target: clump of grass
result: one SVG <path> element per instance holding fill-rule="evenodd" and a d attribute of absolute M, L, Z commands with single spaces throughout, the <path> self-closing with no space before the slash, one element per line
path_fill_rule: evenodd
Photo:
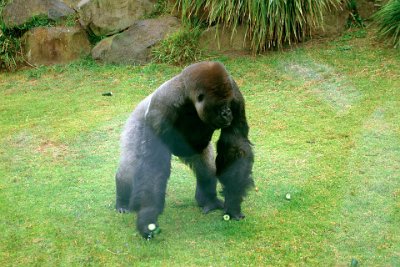
<path fill-rule="evenodd" d="M 157 46 L 153 48 L 152 52 L 153 60 L 159 63 L 165 63 L 173 65 L 182 65 L 199 60 L 202 54 L 202 52 L 198 45 L 198 42 L 201 34 L 201 30 L 197 27 L 193 28 L 186 27 L 172 34 L 167 38 L 160 42 Z"/>
<path fill-rule="evenodd" d="M 353 27 L 357 27 L 362 28 L 365 26 L 363 20 L 359 14 L 356 0 L 349 0 L 347 4 L 347 7 L 350 13 L 346 23 L 348 28 Z"/>
<path fill-rule="evenodd" d="M 17 67 L 19 63 L 23 62 L 23 56 L 22 50 L 21 43 L 19 39 L 14 37 L 5 35 L 0 26 L 0 70 L 5 69 L 10 71 L 14 71 Z"/>
<path fill-rule="evenodd" d="M 400 47 L 400 0 L 390 0 L 387 4 L 374 15 L 374 19 L 379 28 L 378 31 L 378 36 L 381 38 L 387 38 L 391 44 L 395 47 Z"/>
<path fill-rule="evenodd" d="M 10 36 L 5 34 L 6 29 L 1 15 L 4 7 L 8 2 L 8 0 L 0 0 L 0 70 L 5 69 L 10 70 L 10 71 L 14 70 L 21 59 L 18 55 L 20 54 L 21 49 L 21 45 L 19 39 Z"/>
<path fill-rule="evenodd" d="M 21 50 L 21 45 L 19 39 L 13 37 L 6 34 L 6 28 L 3 21 L 1 16 L 0 17 L 0 69 L 6 69 L 11 71 L 16 69 L 17 64 L 23 59 L 19 56 L 22 55 Z M 0 0 L 0 15 L 1 15 L 4 7 L 9 1 L 4 0 Z"/>
<path fill-rule="evenodd" d="M 171 9 L 172 9 L 173 5 L 170 0 L 157 0 L 155 4 L 154 3 L 153 11 L 145 17 L 148 18 L 152 18 L 166 14 L 170 13 Z"/>
<path fill-rule="evenodd" d="M 310 34 L 312 29 L 322 23 L 323 19 L 323 12 L 331 7 L 335 7 L 340 4 L 340 0 L 330 0 L 308 1 L 301 0 L 285 1 L 265 1 L 253 0 L 231 1 L 205 0 L 207 1 L 193 0 L 178 0 L 177 5 L 181 10 L 182 18 L 190 18 L 198 16 L 203 16 L 210 25 L 218 24 L 235 29 L 239 25 L 244 23 L 247 27 L 247 34 L 251 41 L 252 49 L 257 52 L 272 48 L 281 47 L 285 44 L 290 44 L 294 42 L 301 42 Z"/>

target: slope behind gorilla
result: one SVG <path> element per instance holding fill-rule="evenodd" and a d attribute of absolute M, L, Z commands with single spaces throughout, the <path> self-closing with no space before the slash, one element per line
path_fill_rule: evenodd
<path fill-rule="evenodd" d="M 244 217 L 241 212 L 240 206 L 247 189 L 252 185 L 251 171 L 253 160 L 253 155 L 250 143 L 248 139 L 248 127 L 245 115 L 243 98 L 236 84 L 226 71 L 222 64 L 215 62 L 201 62 L 188 67 L 179 74 L 159 87 L 156 91 L 141 102 L 129 118 L 122 136 L 120 165 L 116 176 L 117 194 L 116 208 L 120 211 L 133 210 L 138 213 L 137 222 L 137 228 L 142 235 L 147 238 L 152 236 L 152 231 L 148 229 L 148 225 L 153 224 L 157 225 L 157 219 L 164 207 L 167 180 L 170 174 L 170 166 L 171 154 L 177 155 L 192 168 L 196 175 L 197 183 L 195 199 L 205 212 L 222 207 L 232 218 L 239 219 Z M 218 128 L 222 128 L 217 147 L 217 166 L 215 163 L 212 146 L 210 142 L 213 132 Z M 224 189 L 225 202 L 224 206 L 216 195 L 217 172 Z"/>

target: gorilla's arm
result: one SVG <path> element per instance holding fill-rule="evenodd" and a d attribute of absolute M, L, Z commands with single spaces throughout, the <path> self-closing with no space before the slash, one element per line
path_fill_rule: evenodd
<path fill-rule="evenodd" d="M 248 188 L 254 184 L 251 176 L 251 172 L 254 159 L 251 144 L 248 138 L 249 129 L 246 118 L 245 112 L 244 99 L 233 80 L 232 85 L 235 93 L 235 97 L 231 107 L 233 115 L 233 120 L 229 127 L 223 128 L 221 131 L 220 137 L 217 143 L 217 155 L 216 159 L 217 175 L 223 186 L 223 191 L 225 198 L 225 212 L 235 219 L 240 219 L 245 216 L 241 213 L 241 204 Z"/>

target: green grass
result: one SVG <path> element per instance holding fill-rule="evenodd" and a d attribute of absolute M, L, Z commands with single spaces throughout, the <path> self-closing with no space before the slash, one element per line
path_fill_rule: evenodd
<path fill-rule="evenodd" d="M 195 180 L 189 169 L 174 158 L 165 211 L 160 218 L 162 233 L 150 242 L 143 241 L 135 230 L 134 215 L 121 215 L 114 211 L 114 175 L 119 155 L 119 136 L 124 123 L 134 106 L 163 82 L 179 72 L 180 68 L 163 65 L 151 65 L 142 67 L 98 66 L 85 61 L 66 66 L 49 67 L 0 74 L 0 266 L 242 266 L 299 266 L 348 266 L 354 257 L 363 266 L 400 266 L 400 85 L 400 56 L 390 49 L 382 48 L 367 35 L 349 34 L 328 43 L 309 43 L 299 48 L 255 57 L 218 57 L 225 64 L 240 86 L 246 100 L 248 117 L 255 154 L 254 177 L 258 190 L 251 191 L 243 206 L 247 218 L 239 222 L 224 222 L 219 211 L 203 216 L 193 200 Z M 101 93 L 113 91 L 113 97 L 103 97 Z M 284 198 L 288 191 L 292 197 L 291 202 Z"/>

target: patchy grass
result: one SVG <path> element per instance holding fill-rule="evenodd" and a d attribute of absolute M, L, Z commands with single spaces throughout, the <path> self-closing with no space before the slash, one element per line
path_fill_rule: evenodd
<path fill-rule="evenodd" d="M 179 72 L 179 68 L 162 65 L 152 65 L 141 67 L 100 66 L 85 61 L 66 66 L 45 67 L 0 75 L 0 233 L 0 266 L 30 266 L 34 265 L 57 266 L 106 265 L 165 266 L 316 265 L 320 266 L 349 265 L 353 258 L 365 266 L 398 266 L 400 262 L 400 94 L 400 57 L 396 51 L 380 47 L 369 38 L 348 35 L 327 43 L 311 43 L 299 48 L 283 52 L 276 52 L 255 58 L 251 57 L 220 58 L 237 81 L 246 99 L 248 117 L 256 156 L 254 176 L 258 190 L 250 193 L 244 204 L 245 220 L 238 222 L 222 222 L 220 211 L 203 216 L 193 200 L 195 180 L 189 169 L 174 158 L 165 211 L 159 220 L 163 233 L 149 243 L 141 239 L 134 228 L 134 215 L 121 215 L 114 211 L 114 173 L 118 163 L 119 151 L 118 141 L 122 126 L 135 105 L 163 82 Z M 113 97 L 102 96 L 103 92 L 113 91 Z M 287 192 L 293 197 L 290 201 L 284 199 Z"/>

